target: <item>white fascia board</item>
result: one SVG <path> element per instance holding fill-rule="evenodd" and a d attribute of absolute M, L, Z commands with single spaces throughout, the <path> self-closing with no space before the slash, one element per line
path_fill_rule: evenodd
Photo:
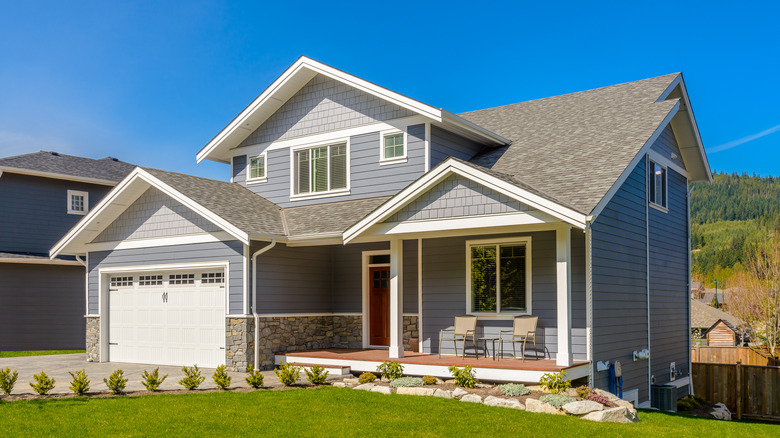
<path fill-rule="evenodd" d="M 472 230 L 477 228 L 515 226 L 534 225 L 557 222 L 557 219 L 543 213 L 535 212 L 519 212 L 515 213 L 499 214 L 480 216 L 462 217 L 387 223 L 377 224 L 369 228 L 369 234 L 394 235 L 409 235 L 417 233 L 430 233 L 439 231 L 460 230 Z"/>
<path fill-rule="evenodd" d="M 84 266 L 77 261 L 73 260 L 51 259 L 25 258 L 0 257 L 0 263 L 28 264 L 54 265 L 73 266 Z"/>
<path fill-rule="evenodd" d="M 443 120 L 445 124 L 451 124 L 474 134 L 480 137 L 498 145 L 508 145 L 512 143 L 512 141 L 461 117 L 443 109 L 441 111 Z"/>
<path fill-rule="evenodd" d="M 94 178 L 73 176 L 69 175 L 47 172 L 26 169 L 9 167 L 0 167 L 0 176 L 4 172 L 34 176 L 55 179 L 66 180 L 100 185 L 113 186 L 117 184 L 117 181 L 112 181 Z"/>

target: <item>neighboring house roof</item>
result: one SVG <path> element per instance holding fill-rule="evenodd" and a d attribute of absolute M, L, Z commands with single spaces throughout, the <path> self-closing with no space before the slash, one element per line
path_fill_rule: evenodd
<path fill-rule="evenodd" d="M 696 300 L 691 300 L 691 327 L 709 329 L 720 320 L 726 322 L 731 326 L 738 326 L 746 325 L 744 321 L 737 317 L 703 303 Z"/>
<path fill-rule="evenodd" d="M 7 172 L 27 174 L 60 179 L 65 179 L 110 185 L 114 185 L 120 181 L 135 168 L 135 165 L 123 162 L 111 157 L 95 159 L 43 151 L 22 155 L 0 158 L 0 170 Z"/>
<path fill-rule="evenodd" d="M 720 322 L 723 322 L 732 332 L 736 333 L 740 333 L 740 331 L 733 325 L 727 320 L 723 319 L 719 319 L 709 327 L 706 331 L 708 332 L 715 328 Z"/>
<path fill-rule="evenodd" d="M 45 264 L 50 265 L 54 264 L 69 265 L 82 265 L 79 262 L 70 258 L 57 258 L 51 261 L 49 257 L 29 254 L 25 254 L 5 252 L 0 252 L 0 263 L 13 263 L 36 264 Z"/>

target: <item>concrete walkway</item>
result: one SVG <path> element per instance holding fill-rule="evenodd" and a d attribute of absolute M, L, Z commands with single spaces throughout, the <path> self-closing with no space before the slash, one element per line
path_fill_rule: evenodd
<path fill-rule="evenodd" d="M 108 377 L 115 369 L 122 369 L 127 382 L 126 391 L 144 391 L 145 389 L 141 383 L 143 370 L 152 371 L 158 366 L 126 363 L 105 363 L 87 362 L 85 353 L 59 355 L 19 357 L 15 358 L 0 358 L 0 369 L 10 368 L 18 370 L 18 378 L 12 394 L 35 394 L 29 384 L 33 379 L 33 375 L 45 371 L 48 376 L 54 378 L 56 382 L 51 394 L 71 394 L 69 387 L 72 379 L 68 372 L 80 370 L 84 368 L 88 377 L 91 381 L 90 392 L 105 392 L 109 391 L 102 379 Z M 178 384 L 179 380 L 185 376 L 180 366 L 159 366 L 159 373 L 161 377 L 167 374 L 167 378 L 158 389 L 165 390 L 180 390 L 185 388 Z M 214 372 L 214 368 L 200 368 L 202 376 L 206 378 L 199 388 L 204 389 L 216 388 L 211 376 Z M 232 379 L 231 388 L 249 387 L 245 381 L 247 373 L 228 372 Z M 277 386 L 281 384 L 273 371 L 263 371 L 264 379 L 264 387 Z M 305 383 L 305 374 L 302 373 L 302 379 Z"/>

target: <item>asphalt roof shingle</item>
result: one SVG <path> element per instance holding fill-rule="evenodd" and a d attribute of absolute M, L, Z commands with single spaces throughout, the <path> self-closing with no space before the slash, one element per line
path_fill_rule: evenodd
<path fill-rule="evenodd" d="M 352 225 L 367 215 L 390 198 L 389 196 L 379 197 L 306 206 L 286 208 L 282 210 L 286 220 L 290 236 L 343 232 Z"/>
<path fill-rule="evenodd" d="M 120 181 L 137 166 L 123 162 L 111 157 L 97 159 L 61 154 L 54 152 L 41 151 L 22 155 L 0 158 L 0 168 L 13 168 L 84 178 L 90 178 L 116 182 Z"/>
<path fill-rule="evenodd" d="M 745 325 L 745 322 L 739 318 L 723 311 L 710 306 L 697 300 L 691 300 L 691 328 L 703 328 L 708 329 L 720 319 L 725 321 L 733 326 L 737 327 Z"/>

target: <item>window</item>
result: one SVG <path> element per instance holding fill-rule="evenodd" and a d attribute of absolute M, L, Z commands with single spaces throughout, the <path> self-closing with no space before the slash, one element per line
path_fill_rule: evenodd
<path fill-rule="evenodd" d="M 266 154 L 262 154 L 258 156 L 249 159 L 248 174 L 248 181 L 259 180 L 266 180 Z"/>
<path fill-rule="evenodd" d="M 380 165 L 391 164 L 406 162 L 406 150 L 405 146 L 406 140 L 406 135 L 404 131 L 393 130 L 389 131 L 380 132 L 381 143 L 380 158 Z"/>
<path fill-rule="evenodd" d="M 511 314 L 530 313 L 531 309 L 530 303 L 531 299 L 530 238 L 521 238 L 516 240 L 504 241 L 493 241 L 467 242 L 468 274 L 469 295 L 467 308 L 469 313 L 507 313 Z"/>
<path fill-rule="evenodd" d="M 221 271 L 217 273 L 202 273 L 201 278 L 201 284 L 220 284 L 224 283 L 224 275 Z"/>
<path fill-rule="evenodd" d="M 183 285 L 194 284 L 194 274 L 170 274 L 168 280 L 169 278 L 169 285 Z"/>
<path fill-rule="evenodd" d="M 145 276 L 139 276 L 139 286 L 158 286 L 163 284 L 163 275 L 147 275 Z"/>
<path fill-rule="evenodd" d="M 133 286 L 133 279 L 132 275 L 127 277 L 111 277 L 110 280 L 110 287 L 129 287 Z"/>
<path fill-rule="evenodd" d="M 339 143 L 294 151 L 294 195 L 314 194 L 345 190 L 347 186 L 348 163 L 347 156 L 347 143 Z"/>
<path fill-rule="evenodd" d="M 667 208 L 667 169 L 664 167 L 652 161 L 649 161 L 648 181 L 649 193 L 649 202 L 653 205 L 661 207 L 665 209 Z"/>
<path fill-rule="evenodd" d="M 83 215 L 87 213 L 89 208 L 88 192 L 83 191 L 69 190 L 67 192 L 67 210 L 68 214 L 76 214 Z"/>

